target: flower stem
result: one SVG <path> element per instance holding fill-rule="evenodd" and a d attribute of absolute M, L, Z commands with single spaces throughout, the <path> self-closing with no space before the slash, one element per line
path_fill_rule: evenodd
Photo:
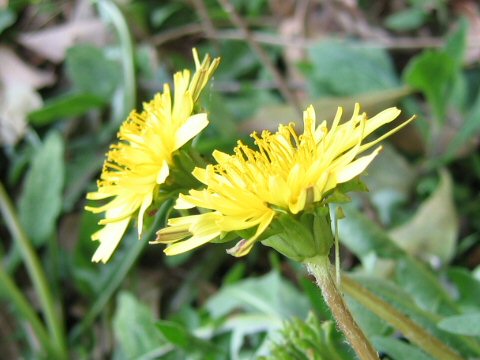
<path fill-rule="evenodd" d="M 322 294 L 334 317 L 339 328 L 345 335 L 349 343 L 361 360 L 379 360 L 377 353 L 367 338 L 353 318 L 344 301 L 342 296 L 335 283 L 330 272 L 330 263 L 328 257 L 324 256 L 318 256 L 313 258 L 308 259 L 304 262 L 309 272 L 315 277 L 317 284 L 321 290 Z"/>
<path fill-rule="evenodd" d="M 56 354 L 52 346 L 51 341 L 45 328 L 29 302 L 21 291 L 17 286 L 9 274 L 5 271 L 4 267 L 0 264 L 0 284 L 2 291 L 2 297 L 8 298 L 16 309 L 30 325 L 38 339 L 45 349 L 47 354 Z"/>
<path fill-rule="evenodd" d="M 44 272 L 40 262 L 25 233 L 19 221 L 12 204 L 4 188 L 2 183 L 0 183 L 0 211 L 19 249 L 32 282 L 38 296 L 49 332 L 56 351 L 56 358 L 62 359 L 67 357 L 66 342 L 64 330 L 60 315 L 56 310 L 54 301 Z"/>
<path fill-rule="evenodd" d="M 135 108 L 136 102 L 135 68 L 134 63 L 134 52 L 132 40 L 126 20 L 123 14 L 114 1 L 93 1 L 97 4 L 100 14 L 106 18 L 111 22 L 117 33 L 120 46 L 122 65 L 124 86 L 123 103 L 123 107 L 116 120 L 121 121 L 129 114 L 130 110 Z"/>
<path fill-rule="evenodd" d="M 463 358 L 457 353 L 445 344 L 411 320 L 391 305 L 380 298 L 359 284 L 354 280 L 347 276 L 342 276 L 342 287 L 347 293 L 364 306 L 378 316 L 400 331 L 407 339 L 418 346 L 423 350 L 434 358 L 440 360 L 459 360 Z"/>

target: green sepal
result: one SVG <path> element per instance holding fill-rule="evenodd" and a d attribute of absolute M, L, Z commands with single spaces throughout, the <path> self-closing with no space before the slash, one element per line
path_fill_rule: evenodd
<path fill-rule="evenodd" d="M 327 256 L 334 242 L 334 238 L 331 227 L 328 207 L 324 206 L 316 209 L 312 212 L 304 213 L 298 216 L 294 216 L 290 214 L 279 214 L 271 224 L 270 229 L 275 234 L 261 241 L 263 244 L 273 248 L 285 256 L 289 257 L 293 260 L 302 262 L 306 259 L 312 258 L 316 256 Z"/>
<path fill-rule="evenodd" d="M 351 180 L 344 183 L 338 184 L 337 185 L 335 189 L 335 191 L 345 194 L 349 192 L 369 192 L 368 188 L 365 183 L 361 180 L 359 176 L 357 176 Z"/>
<path fill-rule="evenodd" d="M 351 199 L 349 196 L 342 192 L 338 191 L 335 190 L 329 197 L 327 202 L 330 203 L 347 203 L 351 201 Z"/>
<path fill-rule="evenodd" d="M 221 235 L 210 241 L 212 243 L 224 243 L 229 242 L 234 240 L 238 240 L 239 236 L 234 232 L 223 232 Z"/>
<path fill-rule="evenodd" d="M 152 223 L 156 213 L 165 202 L 173 199 L 177 199 L 180 193 L 187 193 L 191 189 L 198 189 L 205 186 L 191 174 L 195 167 L 205 165 L 204 161 L 196 150 L 191 147 L 191 140 L 179 150 L 173 153 L 171 162 L 169 165 L 169 174 L 164 183 L 155 185 L 152 204 L 150 205 L 145 213 L 143 225 L 145 229 Z"/>

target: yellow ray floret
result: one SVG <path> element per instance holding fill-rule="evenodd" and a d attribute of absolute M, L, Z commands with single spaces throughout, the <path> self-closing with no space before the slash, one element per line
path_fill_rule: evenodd
<path fill-rule="evenodd" d="M 175 73 L 173 80 L 174 84 L 173 100 L 168 83 L 164 85 L 163 92 L 158 94 L 149 102 L 143 104 L 143 111 L 139 113 L 133 111 L 122 125 L 118 134 L 119 142 L 110 147 L 98 185 L 98 191 L 87 194 L 87 199 L 94 200 L 110 199 L 105 205 L 96 207 L 87 206 L 86 209 L 95 213 L 105 212 L 105 217 L 99 222 L 104 227 L 92 235 L 92 239 L 100 241 L 100 245 L 93 256 L 92 260 L 106 262 L 114 251 L 122 237 L 132 217 L 138 213 L 138 235 L 142 232 L 143 219 L 146 209 L 152 204 L 154 189 L 157 185 L 164 183 L 169 174 L 173 153 L 199 133 L 208 124 L 207 113 L 193 114 L 194 105 L 203 89 L 219 63 L 219 58 L 211 60 L 207 55 L 201 64 L 194 49 L 196 70 L 192 77 L 189 70 Z"/>
<path fill-rule="evenodd" d="M 212 210 L 202 214 L 170 219 L 168 227 L 159 231 L 156 242 L 169 244 L 165 251 L 167 255 L 179 254 L 201 245 L 227 233 L 248 229 L 254 229 L 253 235 L 242 243 L 241 250 L 235 251 L 234 255 L 241 256 L 249 252 L 254 243 L 270 224 L 278 211 L 297 214 L 309 205 L 321 202 L 327 192 L 361 174 L 380 151 L 379 146 L 369 154 L 360 156 L 364 152 L 409 123 L 413 117 L 374 141 L 362 143 L 375 130 L 397 118 L 401 112 L 396 108 L 389 108 L 368 119 L 365 113 L 360 113 L 357 103 L 352 118 L 347 122 L 340 124 L 343 109 L 339 108 L 330 129 L 327 128 L 325 121 L 317 126 L 313 106 L 308 107 L 304 114 L 304 134 L 297 134 L 292 123 L 286 126 L 280 125 L 276 134 L 265 131 L 260 135 L 252 134 L 258 149 L 254 150 L 239 142 L 232 156 L 216 150 L 213 155 L 218 164 L 195 169 L 193 175 L 207 187 L 202 190 L 191 190 L 188 195 L 180 195 L 175 208 L 184 209 L 195 207 Z"/>

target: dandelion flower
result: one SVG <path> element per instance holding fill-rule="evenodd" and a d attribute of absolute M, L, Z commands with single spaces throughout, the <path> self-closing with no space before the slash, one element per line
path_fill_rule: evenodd
<path fill-rule="evenodd" d="M 207 187 L 201 190 L 191 190 L 187 195 L 181 194 L 176 204 L 176 209 L 186 209 L 194 207 L 211 210 L 203 213 L 170 219 L 166 228 L 159 231 L 155 242 L 169 244 L 164 251 L 168 255 L 174 255 L 190 250 L 207 242 L 221 240 L 226 234 L 242 232 L 250 235 L 229 251 L 232 255 L 242 256 L 248 253 L 256 241 L 263 240 L 262 235 L 276 218 L 284 214 L 296 215 L 313 208 L 324 205 L 337 185 L 348 182 L 361 174 L 380 151 L 380 146 L 367 155 L 363 153 L 410 122 L 413 118 L 403 123 L 376 140 L 363 142 L 372 132 L 397 118 L 401 112 L 396 108 L 389 108 L 368 119 L 365 113 L 360 113 L 357 103 L 352 118 L 347 122 L 340 124 L 343 109 L 339 108 L 330 130 L 325 121 L 317 126 L 313 106 L 308 107 L 304 114 L 304 134 L 297 134 L 293 124 L 279 126 L 278 131 L 274 133 L 265 131 L 260 135 L 252 134 L 258 149 L 254 150 L 239 142 L 232 156 L 216 150 L 213 154 L 217 164 L 195 169 L 193 175 Z"/>
<path fill-rule="evenodd" d="M 119 142 L 110 146 L 98 185 L 98 190 L 87 194 L 88 200 L 100 200 L 109 199 L 107 203 L 99 207 L 87 206 L 86 209 L 95 213 L 105 212 L 105 217 L 98 223 L 104 227 L 92 235 L 92 240 L 98 240 L 100 244 L 93 256 L 92 260 L 106 262 L 110 257 L 120 241 L 132 217 L 137 216 L 139 237 L 141 235 L 145 211 L 152 204 L 156 187 L 164 183 L 169 175 L 174 153 L 206 127 L 208 121 L 206 113 L 194 113 L 194 104 L 219 63 L 219 58 L 212 60 L 207 55 L 201 64 L 195 50 L 193 50 L 196 70 L 192 77 L 188 69 L 175 73 L 173 79 L 174 87 L 173 98 L 168 84 L 164 85 L 163 92 L 156 94 L 152 101 L 143 104 L 143 111 L 139 113 L 133 111 L 122 125 L 118 133 Z"/>

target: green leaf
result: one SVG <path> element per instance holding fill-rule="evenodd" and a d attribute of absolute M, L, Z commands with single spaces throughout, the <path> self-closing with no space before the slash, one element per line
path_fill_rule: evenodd
<path fill-rule="evenodd" d="M 444 121 L 448 101 L 448 97 L 450 86 L 455 74 L 455 62 L 453 57 L 448 53 L 437 51 L 425 51 L 411 61 L 405 70 L 404 75 L 405 81 L 414 88 L 423 92 L 434 111 L 438 121 Z"/>
<path fill-rule="evenodd" d="M 463 17 L 458 23 L 458 27 L 448 38 L 444 50 L 447 53 L 451 56 L 454 62 L 455 69 L 458 71 L 462 66 L 467 46 L 468 21 Z"/>
<path fill-rule="evenodd" d="M 308 77 L 311 90 L 314 97 L 327 95 L 346 96 L 378 90 L 390 89 L 396 87 L 399 83 L 390 58 L 388 54 L 382 49 L 369 47 L 354 41 L 348 41 L 326 40 L 314 46 L 309 49 L 309 54 L 312 64 L 311 73 Z"/>
<path fill-rule="evenodd" d="M 252 278 L 238 282 L 223 288 L 207 301 L 206 307 L 214 318 L 219 318 L 239 309 L 249 312 L 253 312 L 270 315 L 275 318 L 284 319 L 294 316 L 301 317 L 305 317 L 309 308 L 308 302 L 304 296 L 290 284 L 281 278 L 279 274 L 274 271 L 264 276 L 257 278 Z"/>
<path fill-rule="evenodd" d="M 331 317 L 331 313 L 322 295 L 321 291 L 317 285 L 308 278 L 300 278 L 300 284 L 304 293 L 308 297 L 312 311 L 314 311 L 316 315 L 323 319 L 327 319 Z"/>
<path fill-rule="evenodd" d="M 367 176 L 362 178 L 366 185 L 370 191 L 367 195 L 378 210 L 379 216 L 383 224 L 389 224 L 396 220 L 395 215 L 395 210 L 400 203 L 404 202 L 409 198 L 416 175 L 415 169 L 410 165 L 408 161 L 391 146 L 384 144 L 381 152 L 369 166 Z"/>
<path fill-rule="evenodd" d="M 106 101 L 110 99 L 118 84 L 121 77 L 119 67 L 117 63 L 107 58 L 102 50 L 91 45 L 81 44 L 83 45 L 77 45 L 68 49 L 66 59 L 66 72 L 72 81 L 77 92 L 95 95 Z"/>
<path fill-rule="evenodd" d="M 277 335 L 271 339 L 271 348 L 269 356 L 259 358 L 262 360 L 283 360 L 287 359 L 298 360 L 314 359 L 319 360 L 325 359 L 350 360 L 355 358 L 350 348 L 349 349 L 340 333 L 335 328 L 335 324 L 331 321 L 320 322 L 313 314 L 309 314 L 308 318 L 304 321 L 299 319 L 294 319 L 286 323 L 281 331 L 281 340 Z"/>
<path fill-rule="evenodd" d="M 438 323 L 439 328 L 440 328 L 451 333 L 460 334 L 470 336 L 480 336 L 480 313 L 471 313 L 473 314 L 468 314 L 449 317 L 444 319 Z"/>
<path fill-rule="evenodd" d="M 214 344 L 199 338 L 190 333 L 185 327 L 175 322 L 169 321 L 160 321 L 155 324 L 167 341 L 173 344 L 177 348 L 185 350 L 187 354 L 198 353 L 207 353 L 210 355 L 221 352 L 221 349 L 214 345 Z"/>
<path fill-rule="evenodd" d="M 112 324 L 117 345 L 117 351 L 122 354 L 124 358 L 129 359 L 137 358 L 157 348 L 166 342 L 155 324 L 153 312 L 145 305 L 140 302 L 133 294 L 126 292 L 120 292 L 117 298 L 117 307 Z"/>
<path fill-rule="evenodd" d="M 415 8 L 410 8 L 405 10 L 397 12 L 387 17 L 385 21 L 385 24 L 389 29 L 397 31 L 405 31 L 414 30 L 418 28 L 424 24 L 428 17 L 428 14 L 423 9 Z"/>
<path fill-rule="evenodd" d="M 388 354 L 392 360 L 402 360 L 406 359 L 413 360 L 435 360 L 429 356 L 419 349 L 408 343 L 395 339 L 384 337 L 378 337 L 378 336 L 371 339 L 376 349 L 381 352 Z"/>
<path fill-rule="evenodd" d="M 452 159 L 457 153 L 460 149 L 480 132 L 480 90 L 477 95 L 476 99 L 474 103 L 470 108 L 464 118 L 464 122 L 450 143 L 444 157 L 448 160 Z"/>
<path fill-rule="evenodd" d="M 458 297 L 457 301 L 459 305 L 467 311 L 476 311 L 480 310 L 480 305 L 479 301 L 480 297 L 480 281 L 475 278 L 467 269 L 459 268 L 450 268 L 447 272 L 448 277 L 454 284 L 458 292 Z"/>
<path fill-rule="evenodd" d="M 50 100 L 41 109 L 31 112 L 28 117 L 30 123 L 37 126 L 41 126 L 49 124 L 61 118 L 71 118 L 82 115 L 93 108 L 97 108 L 104 105 L 104 100 L 96 95 L 88 94 L 66 94 Z"/>
<path fill-rule="evenodd" d="M 29 237 L 37 246 L 42 244 L 54 233 L 57 219 L 62 209 L 62 193 L 64 182 L 64 145 L 62 137 L 58 132 L 51 131 L 33 158 L 30 169 L 26 177 L 22 194 L 19 201 L 19 213 L 20 219 Z"/>
<path fill-rule="evenodd" d="M 4 30 L 11 26 L 11 25 L 15 23 L 17 17 L 15 13 L 10 9 L 6 8 L 1 8 L 0 11 L 0 34 L 2 34 Z"/>
<path fill-rule="evenodd" d="M 459 309 L 455 302 L 445 288 L 444 288 L 435 274 L 432 270 L 417 260 L 409 257 L 406 257 L 399 260 L 395 270 L 396 278 L 402 288 L 408 292 L 420 307 L 426 310 L 440 314 L 447 315 L 457 314 Z"/>
<path fill-rule="evenodd" d="M 402 248 L 410 254 L 429 260 L 433 255 L 446 263 L 451 260 L 454 254 L 459 230 L 458 218 L 453 197 L 453 185 L 451 177 L 445 169 L 440 171 L 440 182 L 436 190 L 427 200 L 422 203 L 413 217 L 407 222 L 389 232 L 390 237 Z"/>
<path fill-rule="evenodd" d="M 353 298 L 349 296 L 346 296 L 348 307 L 351 311 L 356 321 L 369 339 L 374 336 L 381 336 L 388 335 L 392 334 L 393 330 L 391 326 Z"/>
<path fill-rule="evenodd" d="M 182 9 L 182 5 L 178 3 L 171 3 L 169 4 L 160 6 L 156 6 L 151 14 L 150 18 L 151 20 L 152 26 L 157 27 L 159 27 L 163 25 L 165 21 L 173 15 L 173 14 Z"/>
<path fill-rule="evenodd" d="M 436 337 L 445 344 L 467 357 L 469 356 L 478 357 L 480 353 L 480 344 L 472 339 L 468 337 L 450 333 L 438 328 L 437 323 L 441 320 L 440 316 L 432 312 L 420 308 L 408 293 L 391 281 L 384 280 L 377 278 L 362 276 L 354 276 L 355 280 L 359 282 L 369 290 L 389 303 L 402 313 L 409 317 L 413 321 Z"/>
<path fill-rule="evenodd" d="M 339 221 L 339 233 L 342 244 L 346 246 L 356 255 L 363 260 L 373 253 L 377 254 L 379 257 L 392 259 L 401 257 L 405 255 L 404 251 L 399 248 L 396 244 L 392 242 L 386 232 L 357 210 L 352 206 L 349 205 L 342 207 L 345 212 L 345 218 Z"/>

